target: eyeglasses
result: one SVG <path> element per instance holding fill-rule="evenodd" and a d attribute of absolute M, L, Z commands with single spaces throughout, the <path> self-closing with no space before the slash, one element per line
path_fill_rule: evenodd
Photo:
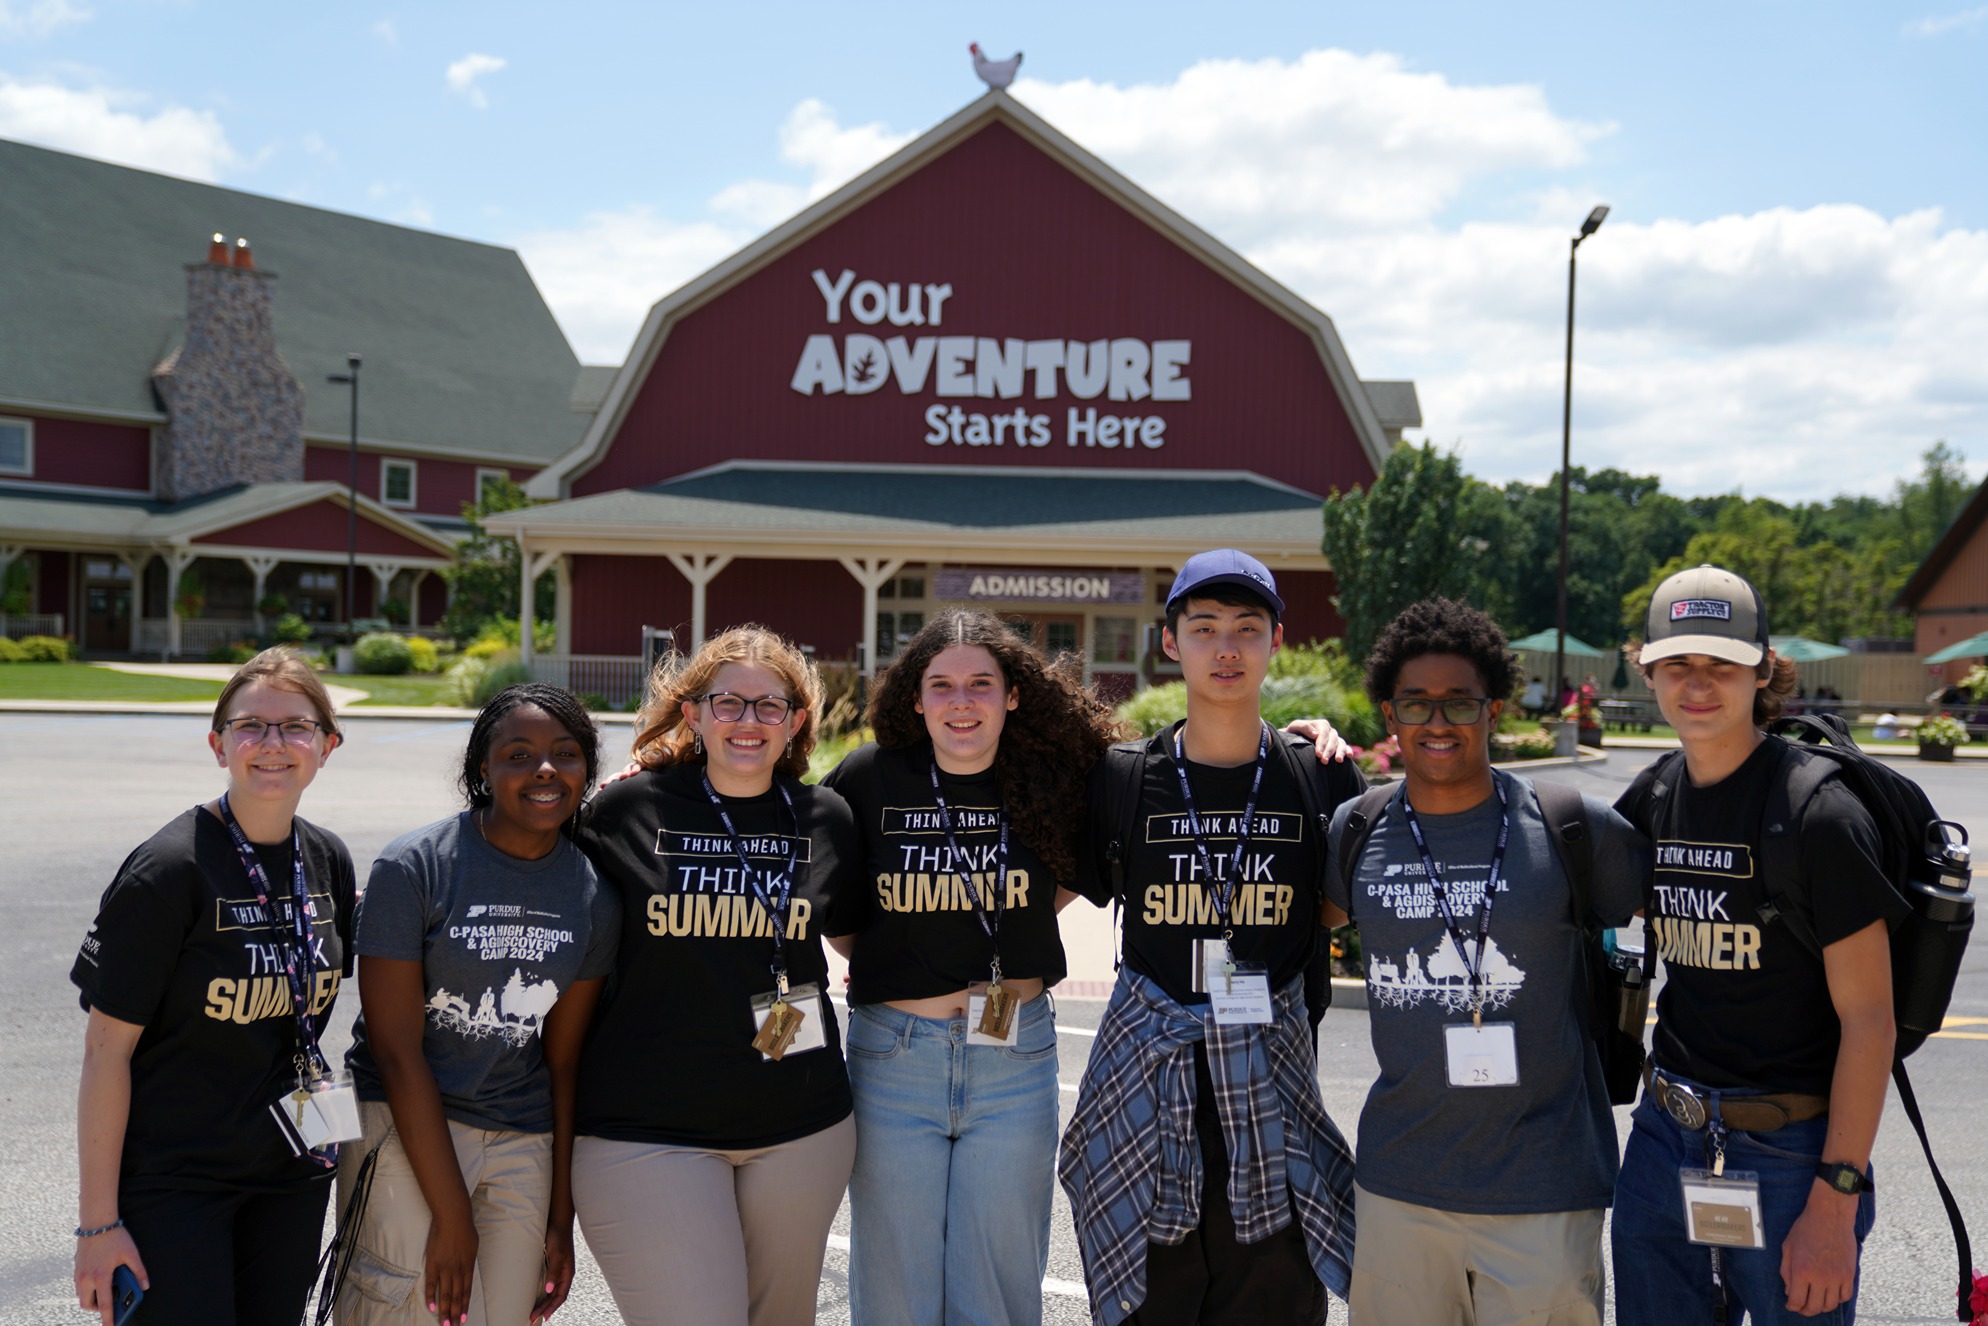
<path fill-rule="evenodd" d="M 274 728 L 283 744 L 308 744 L 325 726 L 314 720 L 293 719 L 273 724 L 259 718 L 245 717 L 226 721 L 222 725 L 238 742 L 260 744 L 265 741 L 269 732 Z"/>
<path fill-rule="evenodd" d="M 742 721 L 749 706 L 759 722 L 772 726 L 783 724 L 794 707 L 793 702 L 785 697 L 770 695 L 752 699 L 730 693 L 714 692 L 699 698 L 709 703 L 713 717 L 721 722 L 732 723 Z"/>
<path fill-rule="evenodd" d="M 1402 725 L 1423 725 L 1431 722 L 1439 708 L 1446 724 L 1461 726 L 1476 723 L 1490 702 L 1489 697 L 1457 697 L 1440 700 L 1397 697 L 1390 702 L 1395 720 Z"/>

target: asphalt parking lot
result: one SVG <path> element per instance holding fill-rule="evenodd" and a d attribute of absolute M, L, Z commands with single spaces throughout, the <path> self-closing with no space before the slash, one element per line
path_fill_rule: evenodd
<path fill-rule="evenodd" d="M 219 790 L 222 779 L 203 743 L 204 720 L 190 716 L 0 714 L 0 841 L 8 846 L 0 874 L 0 1253 L 0 1324 L 81 1322 L 68 1281 L 75 1210 L 74 1099 L 84 1022 L 66 975 L 101 891 L 126 853 L 172 815 Z M 344 837 L 364 878 L 371 858 L 390 838 L 451 811 L 450 776 L 467 734 L 467 723 L 371 719 L 349 723 L 349 738 L 307 796 L 302 813 Z M 1879 1221 L 1866 1249 L 1860 1321 L 1875 1323 L 1950 1321 L 1954 1262 L 1946 1222 L 1913 1135 L 1894 1101 L 1878 1143 Z M 1978 1124 L 1982 1088 L 1988 1085 L 1988 927 L 1978 932 L 1953 1003 L 1948 1033 L 1929 1043 L 1910 1063 L 1946 1174 L 1988 1242 L 1988 1131 Z M 1351 1135 L 1375 1068 L 1362 1010 L 1340 1007 L 1329 1013 L 1321 1032 L 1320 1081 L 1327 1107 Z M 1950 816 L 1988 832 L 1988 764 L 1908 765 Z M 1047 1322 L 1088 1322 L 1076 1248 L 1059 1191 L 1045 1299 Z M 1059 1005 L 1063 1102 L 1067 1117 L 1103 1002 L 1065 997 Z M 1651 753 L 1619 750 L 1604 765 L 1541 772 L 1611 798 Z M 573 1297 L 557 1319 L 572 1326 L 618 1320 L 602 1281 L 585 1252 Z M 821 1290 L 820 1320 L 847 1323 L 845 1211 Z M 356 992 L 341 1002 L 337 1049 L 357 1008 Z M 1073 953 L 1073 970 L 1100 957 Z"/>

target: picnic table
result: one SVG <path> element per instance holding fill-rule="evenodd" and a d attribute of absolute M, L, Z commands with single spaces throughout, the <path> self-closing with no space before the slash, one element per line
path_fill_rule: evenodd
<path fill-rule="evenodd" d="M 1647 733 L 1657 721 L 1654 702 L 1647 700 L 1608 698 L 1597 702 L 1604 727 L 1613 727 L 1625 731 L 1632 728 Z"/>

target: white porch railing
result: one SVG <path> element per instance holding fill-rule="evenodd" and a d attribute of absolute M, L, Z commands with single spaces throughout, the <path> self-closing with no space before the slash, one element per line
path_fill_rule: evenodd
<path fill-rule="evenodd" d="M 65 633 L 64 615 L 59 613 L 8 614 L 0 613 L 0 637 L 18 639 L 32 635 L 61 636 Z"/>
<path fill-rule="evenodd" d="M 620 656 L 553 654 L 534 654 L 533 673 L 537 680 L 560 686 L 578 695 L 592 695 L 605 698 L 611 707 L 623 708 L 639 697 L 644 680 L 643 659 L 639 656 Z"/>
<path fill-rule="evenodd" d="M 181 619 L 178 658 L 204 658 L 210 650 L 238 641 L 255 638 L 256 628 L 253 619 Z M 142 655 L 163 653 L 168 647 L 170 623 L 164 619 L 146 618 L 136 623 L 132 652 Z"/>

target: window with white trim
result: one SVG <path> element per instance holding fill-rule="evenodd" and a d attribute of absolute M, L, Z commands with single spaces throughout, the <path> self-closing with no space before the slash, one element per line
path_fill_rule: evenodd
<path fill-rule="evenodd" d="M 30 419 L 0 418 L 0 473 L 26 475 L 33 472 L 33 425 Z"/>
<path fill-rule="evenodd" d="M 485 502 L 489 485 L 509 482 L 510 478 L 509 472 L 502 468 L 478 467 L 475 473 L 474 501 L 479 504 Z"/>
<path fill-rule="evenodd" d="M 381 480 L 380 489 L 382 502 L 389 507 L 410 508 L 416 506 L 416 464 L 412 460 L 383 458 L 381 464 Z"/>

